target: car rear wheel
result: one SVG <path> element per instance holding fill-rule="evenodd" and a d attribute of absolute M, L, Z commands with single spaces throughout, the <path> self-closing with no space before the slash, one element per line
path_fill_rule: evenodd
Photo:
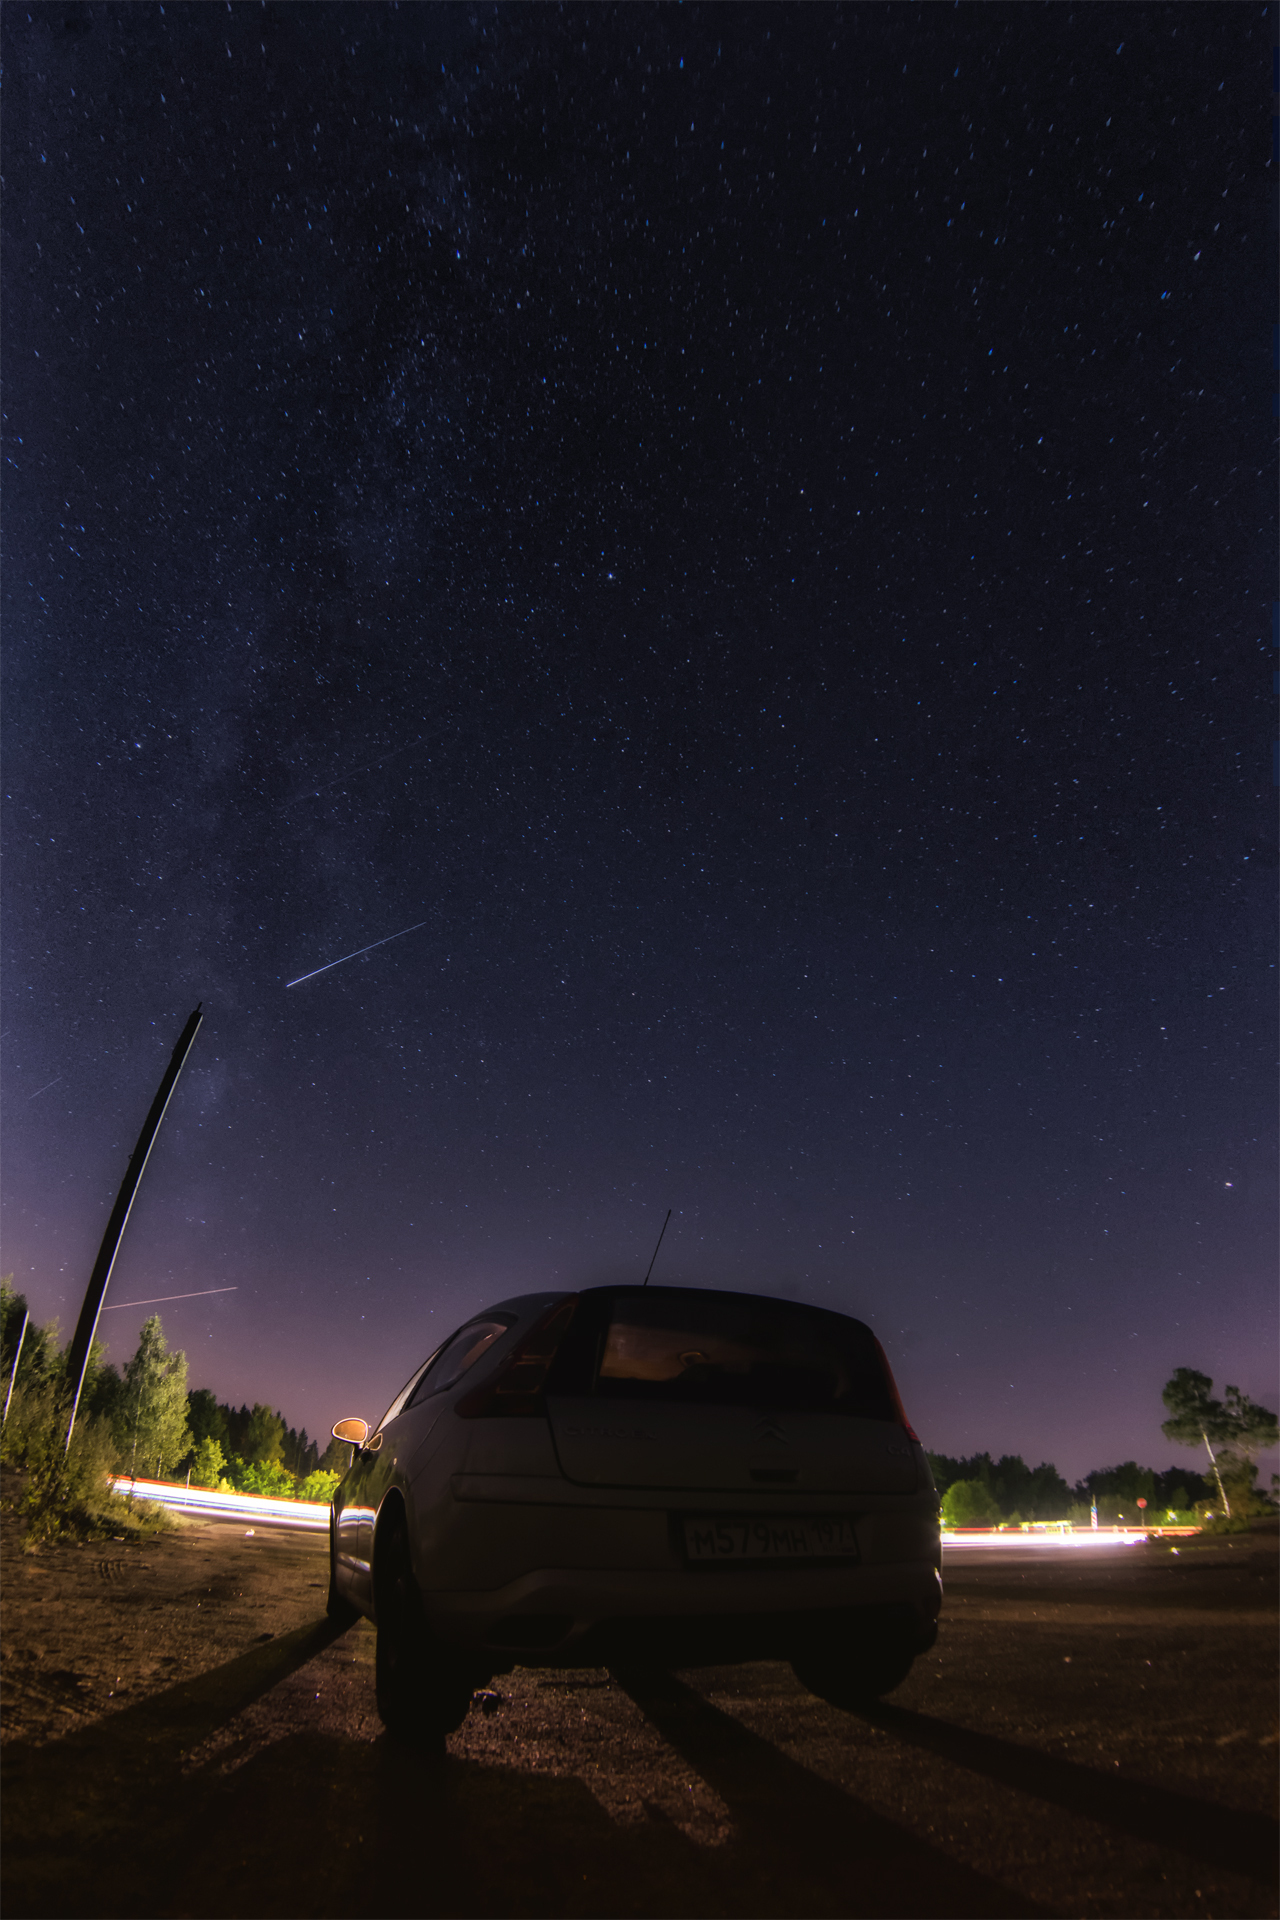
<path fill-rule="evenodd" d="M 909 1620 L 866 1609 L 867 1619 L 847 1618 L 838 1628 L 826 1627 L 814 1634 L 803 1649 L 792 1657 L 793 1673 L 809 1691 L 832 1704 L 849 1710 L 868 1705 L 898 1687 L 907 1678 L 918 1652 L 923 1650 L 921 1636 Z"/>
<path fill-rule="evenodd" d="M 406 1525 L 402 1510 L 379 1527 L 375 1551 L 377 1630 L 376 1653 L 376 1701 L 383 1724 L 398 1738 L 420 1746 L 440 1749 L 445 1735 L 461 1726 L 479 1680 L 467 1670 L 462 1660 L 432 1636 L 411 1566 Z"/>
<path fill-rule="evenodd" d="M 334 1519 L 331 1512 L 330 1534 L 329 1581 L 326 1608 L 327 1617 L 336 1625 L 345 1629 L 354 1624 L 360 1616 L 359 1611 L 339 1590 L 336 1577 L 336 1549 Z"/>

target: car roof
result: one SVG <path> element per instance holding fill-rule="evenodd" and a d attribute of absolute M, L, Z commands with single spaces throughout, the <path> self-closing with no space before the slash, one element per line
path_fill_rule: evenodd
<path fill-rule="evenodd" d="M 644 1286 L 642 1282 L 636 1281 L 577 1288 L 568 1287 L 555 1291 L 517 1296 L 492 1304 L 469 1317 L 461 1326 L 469 1325 L 492 1314 L 507 1313 L 522 1321 L 546 1311 L 562 1300 L 644 1290 L 652 1295 L 679 1294 L 712 1299 L 764 1301 L 811 1313 L 830 1315 L 864 1328 L 866 1324 L 836 1309 L 756 1291 L 729 1289 L 659 1285 Z"/>

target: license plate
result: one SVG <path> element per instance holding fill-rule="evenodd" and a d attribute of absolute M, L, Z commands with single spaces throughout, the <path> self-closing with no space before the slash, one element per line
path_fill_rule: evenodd
<path fill-rule="evenodd" d="M 859 1556 L 853 1522 L 845 1516 L 737 1516 L 686 1516 L 683 1521 L 686 1556 L 689 1563 L 738 1562 L 767 1562 L 837 1558 L 853 1560 Z"/>

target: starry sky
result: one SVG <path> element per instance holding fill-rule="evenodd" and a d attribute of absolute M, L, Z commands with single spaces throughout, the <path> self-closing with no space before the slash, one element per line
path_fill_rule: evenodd
<path fill-rule="evenodd" d="M 124 1239 L 108 1302 L 235 1288 L 158 1309 L 199 1384 L 323 1432 L 342 1414 L 376 1415 L 426 1352 L 469 1313 L 519 1291 L 641 1278 L 670 1206 L 657 1279 L 772 1292 L 859 1314 L 880 1333 L 927 1446 L 1052 1459 L 1069 1478 L 1117 1459 L 1194 1462 L 1159 1437 L 1162 1381 L 1187 1364 L 1275 1404 L 1275 949 L 1272 12 L 1260 6 L 625 8 L 14 4 L 5 8 L 5 1262 L 37 1311 L 70 1331 L 127 1156 L 190 1008 L 207 1010 Z M 131 1352 L 144 1311 L 103 1315 L 113 1358 Z"/>

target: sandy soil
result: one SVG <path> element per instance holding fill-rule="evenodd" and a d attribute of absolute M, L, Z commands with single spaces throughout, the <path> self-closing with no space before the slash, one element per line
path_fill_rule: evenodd
<path fill-rule="evenodd" d="M 514 1672 L 478 1698 L 443 1762 L 422 1761 L 385 1738 L 373 1707 L 371 1627 L 336 1634 L 323 1617 L 327 1543 L 319 1536 L 204 1522 L 144 1544 L 123 1541 L 23 1555 L 4 1524 L 4 1907 L 9 1920 L 28 1914 L 940 1914 L 1273 1915 L 1276 1911 L 1276 1543 L 1252 1537 L 1204 1551 L 952 1563 L 941 1641 L 893 1698 L 870 1716 L 843 1714 L 803 1692 L 785 1666 L 770 1662 L 639 1680 L 598 1670 Z"/>

